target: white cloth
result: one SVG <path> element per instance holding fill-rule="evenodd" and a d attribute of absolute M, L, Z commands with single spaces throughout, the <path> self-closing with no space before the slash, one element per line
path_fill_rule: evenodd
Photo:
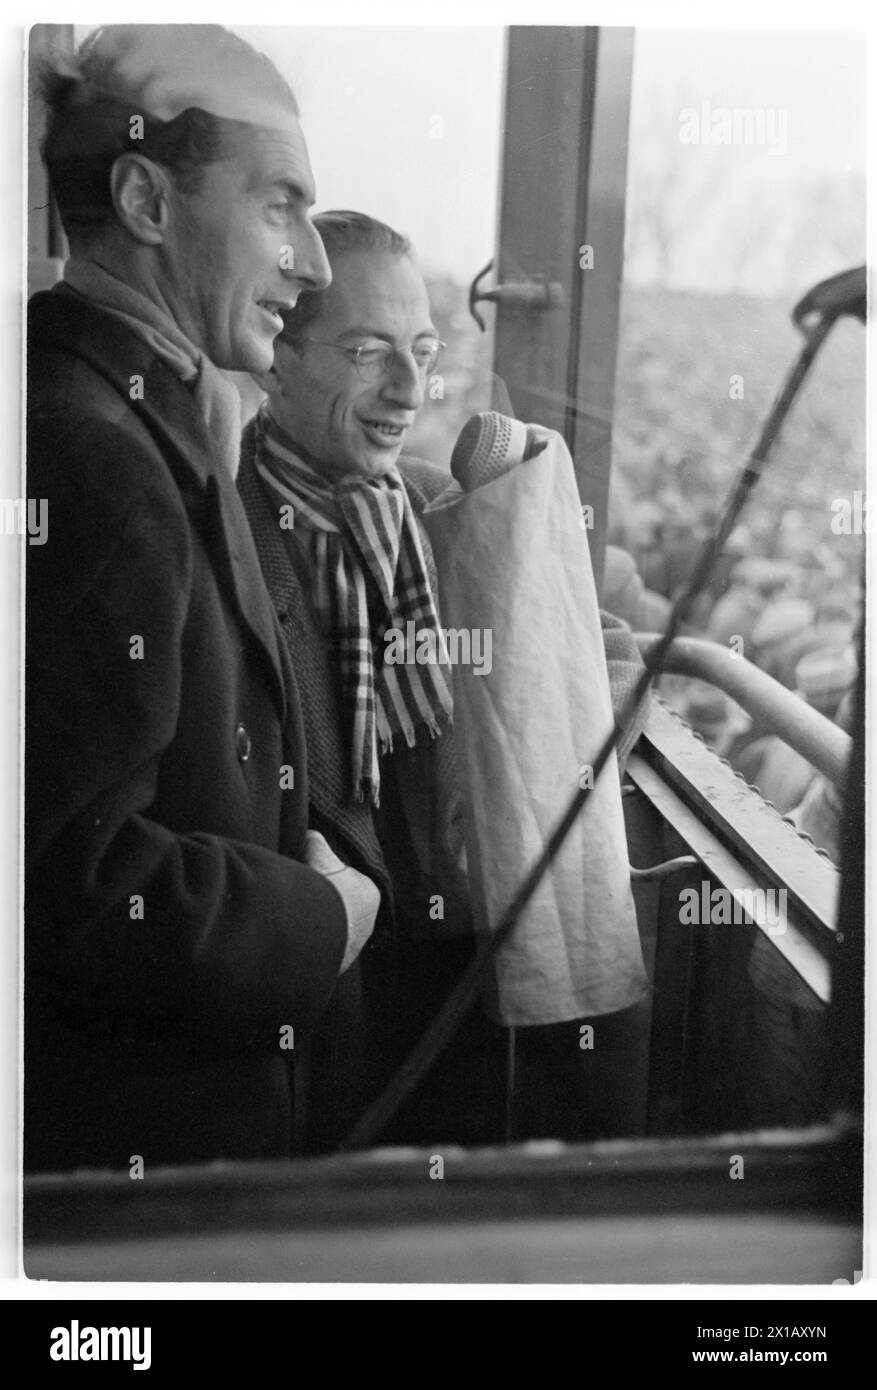
<path fill-rule="evenodd" d="M 552 431 L 545 451 L 467 493 L 453 485 L 423 515 L 437 564 L 444 622 L 448 627 L 492 630 L 492 666 L 488 675 L 462 663 L 453 665 L 453 698 L 467 808 L 467 860 L 477 929 L 493 930 L 552 832 L 613 723 L 597 596 L 571 458 L 561 437 Z M 546 1024 L 618 1011 L 642 999 L 647 987 L 632 895 L 617 762 L 613 757 L 606 765 L 579 818 L 508 941 L 499 950 L 484 1002 L 493 1019 L 505 1025 Z"/>

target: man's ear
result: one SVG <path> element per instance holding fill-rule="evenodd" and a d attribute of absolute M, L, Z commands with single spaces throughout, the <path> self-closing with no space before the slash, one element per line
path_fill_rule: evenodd
<path fill-rule="evenodd" d="M 160 245 L 164 240 L 169 218 L 169 191 L 166 173 L 150 160 L 139 154 L 125 153 L 115 159 L 111 172 L 111 192 L 117 217 L 136 240 L 145 245 Z"/>

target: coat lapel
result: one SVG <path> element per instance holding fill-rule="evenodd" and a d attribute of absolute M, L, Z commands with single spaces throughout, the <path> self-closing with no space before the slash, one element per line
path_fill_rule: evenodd
<path fill-rule="evenodd" d="M 324 702 L 334 688 L 334 680 L 324 641 L 304 585 L 291 559 L 284 536 L 262 488 L 252 458 L 252 430 L 244 431 L 244 441 L 237 486 L 266 586 L 282 630 L 287 651 L 298 669 L 307 673 L 308 686 L 314 685 L 325 693 Z M 311 798 L 321 811 L 328 813 L 334 803 L 324 796 L 319 777 L 309 778 Z M 334 762 L 346 768 L 346 756 L 340 739 L 331 738 Z M 330 739 L 335 722 L 331 717 L 332 709 L 325 709 L 321 725 L 326 737 Z"/>
<path fill-rule="evenodd" d="M 214 561 L 217 578 L 265 658 L 273 694 L 284 719 L 287 706 L 277 626 L 241 501 L 232 479 L 212 454 L 206 426 L 190 391 L 139 337 L 118 321 L 62 288 L 32 298 L 29 349 L 37 355 L 42 346 L 65 349 L 90 364 L 121 396 L 125 407 L 134 411 L 153 436 L 175 478 L 194 522 L 203 514 L 199 530 Z"/>
<path fill-rule="evenodd" d="M 218 574 L 234 597 L 239 614 L 268 659 L 275 696 L 283 719 L 287 716 L 288 675 L 281 657 L 282 637 L 261 569 L 249 525 L 233 480 L 226 474 L 217 473 L 208 480 L 205 496 L 210 541 L 216 560 Z"/>

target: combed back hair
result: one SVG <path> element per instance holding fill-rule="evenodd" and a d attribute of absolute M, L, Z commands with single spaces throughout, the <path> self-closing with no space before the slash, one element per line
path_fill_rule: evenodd
<path fill-rule="evenodd" d="M 87 239 L 97 229 L 111 224 L 115 217 L 111 191 L 111 173 L 114 162 L 122 154 L 136 152 L 167 169 L 180 192 L 187 195 L 197 192 L 207 167 L 225 158 L 227 132 L 239 123 L 212 114 L 193 105 L 168 122 L 140 110 L 143 123 L 142 138 L 131 139 L 131 118 L 137 107 L 121 88 L 113 56 L 101 51 L 101 30 L 95 31 L 83 43 L 74 55 L 62 54 L 45 59 L 37 73 L 38 90 L 46 108 L 46 130 L 40 147 L 64 228 L 72 246 Z M 232 55 L 250 62 L 263 89 L 298 110 L 293 94 L 269 59 L 220 26 L 210 26 L 213 40 Z"/>
<path fill-rule="evenodd" d="M 313 223 L 322 240 L 331 267 L 343 253 L 364 251 L 377 252 L 388 252 L 398 257 L 415 255 L 410 239 L 377 219 L 359 212 L 347 210 L 331 210 L 315 215 Z M 318 316 L 323 300 L 324 291 L 305 291 L 300 294 L 294 309 L 284 314 L 284 329 L 279 336 L 282 340 L 294 345 L 301 341 L 305 329 Z"/>

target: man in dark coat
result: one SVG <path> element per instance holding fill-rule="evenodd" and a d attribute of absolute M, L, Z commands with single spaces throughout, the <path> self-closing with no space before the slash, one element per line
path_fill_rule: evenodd
<path fill-rule="evenodd" d="M 134 26 L 104 30 L 45 84 L 49 113 L 44 153 L 73 253 L 63 283 L 29 305 L 28 493 L 47 502 L 48 542 L 30 550 L 27 576 L 25 1162 L 28 1169 L 150 1165 L 290 1153 L 289 1058 L 301 1046 L 373 927 L 379 892 L 308 830 L 306 750 L 297 688 L 234 482 L 236 393 L 217 369 L 259 370 L 271 363 L 274 337 L 301 289 L 324 288 L 331 276 L 308 210 L 315 193 L 293 96 L 268 61 L 222 29 Z"/>
<path fill-rule="evenodd" d="M 297 653 L 309 757 L 311 816 L 336 852 L 380 883 L 385 897 L 376 933 L 360 960 L 369 1022 L 343 1011 L 327 1021 L 315 1046 L 311 1144 L 330 1148 L 365 1105 L 381 1073 L 391 1070 L 418 1037 L 471 954 L 473 937 L 463 855 L 462 809 L 446 688 L 429 667 L 408 668 L 410 686 L 391 685 L 379 660 L 384 630 L 414 619 L 418 633 L 437 626 L 441 599 L 431 547 L 420 517 L 451 479 L 442 469 L 401 452 L 440 350 L 423 279 L 406 239 L 376 220 L 353 212 L 332 212 L 315 218 L 332 265 L 334 281 L 326 295 L 303 295 L 275 347 L 274 370 L 261 378 L 269 397 L 244 433 L 238 482 L 271 594 L 291 652 Z M 503 1030 L 472 1016 L 412 1105 L 382 1140 L 491 1142 L 500 1136 L 504 1081 Z M 604 638 L 616 713 L 642 668 L 627 627 L 604 614 Z M 368 1075 L 366 1033 L 376 1065 Z M 578 1031 L 573 1029 L 570 1053 L 578 1056 Z"/>

